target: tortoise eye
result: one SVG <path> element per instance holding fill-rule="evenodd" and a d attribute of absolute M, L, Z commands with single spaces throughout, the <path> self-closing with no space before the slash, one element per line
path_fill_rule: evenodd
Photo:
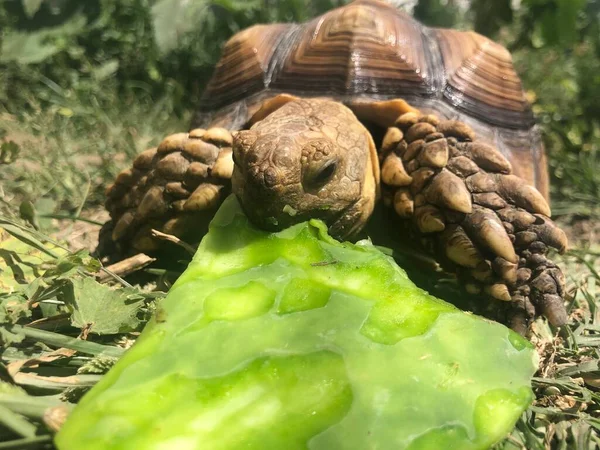
<path fill-rule="evenodd" d="M 316 189 L 321 187 L 331 180 L 336 171 L 338 164 L 337 159 L 329 159 L 331 160 L 321 161 L 312 163 L 305 172 L 304 179 L 305 187 L 309 189 Z"/>

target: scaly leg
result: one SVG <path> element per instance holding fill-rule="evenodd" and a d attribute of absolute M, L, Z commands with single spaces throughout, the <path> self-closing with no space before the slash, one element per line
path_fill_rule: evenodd
<path fill-rule="evenodd" d="M 401 115 L 385 136 L 380 153 L 382 186 L 386 203 L 393 207 L 399 216 L 410 220 L 416 233 L 420 235 L 442 265 L 455 271 L 470 293 L 482 292 L 495 299 L 510 302 L 508 322 L 511 327 L 522 334 L 526 333 L 530 320 L 541 313 L 555 326 L 562 326 L 568 320 L 564 304 L 564 277 L 560 269 L 546 257 L 550 246 L 563 253 L 568 243 L 565 234 L 550 219 L 550 208 L 541 194 L 523 180 L 511 174 L 511 166 L 501 153 L 491 146 L 477 141 L 473 132 L 466 124 L 456 121 L 442 121 L 432 115 L 409 112 Z"/>
<path fill-rule="evenodd" d="M 232 135 L 228 130 L 221 128 L 193 129 L 188 133 L 180 133 L 169 136 L 156 148 L 149 149 L 139 154 L 133 163 L 133 167 L 121 172 L 106 192 L 107 197 L 106 206 L 112 219 L 107 228 L 112 232 L 101 234 L 101 239 L 113 240 L 120 255 L 138 252 L 152 252 L 158 250 L 164 243 L 150 234 L 153 229 L 182 238 L 190 237 L 195 242 L 201 239 L 218 207 L 231 190 L 231 178 L 233 169 L 232 150 Z"/>

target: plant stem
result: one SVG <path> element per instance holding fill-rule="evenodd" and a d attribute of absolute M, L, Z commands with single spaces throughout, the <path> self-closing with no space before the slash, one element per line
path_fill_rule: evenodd
<path fill-rule="evenodd" d="M 0 423 L 17 434 L 23 437 L 27 438 L 31 438 L 35 436 L 36 426 L 31 423 L 23 417 L 17 414 L 4 406 L 0 405 Z"/>
<path fill-rule="evenodd" d="M 38 419 L 42 419 L 47 409 L 58 406 L 65 403 L 60 400 L 59 395 L 45 396 L 34 396 L 14 394 L 0 394 L 0 408 L 5 408 L 15 413 L 21 414 L 25 416 Z"/>
<path fill-rule="evenodd" d="M 40 444 L 49 443 L 52 441 L 52 437 L 49 435 L 45 435 L 43 436 L 39 436 L 9 441 L 0 443 L 0 449 L 5 449 L 16 450 L 20 449 L 33 448 L 37 449 L 42 448 Z"/>
<path fill-rule="evenodd" d="M 124 350 L 119 347 L 100 344 L 66 336 L 61 334 L 19 325 L 13 325 L 12 328 L 14 331 L 24 333 L 26 337 L 52 345 L 72 349 L 86 354 L 96 355 L 105 354 L 103 355 L 119 358 L 123 355 Z"/>
<path fill-rule="evenodd" d="M 39 217 L 44 218 L 63 220 L 67 220 L 78 221 L 87 223 L 99 226 L 103 226 L 103 223 L 90 219 L 63 214 L 40 214 Z"/>

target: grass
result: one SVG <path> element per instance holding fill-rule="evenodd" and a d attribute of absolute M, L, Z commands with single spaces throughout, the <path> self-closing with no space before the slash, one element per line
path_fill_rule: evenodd
<path fill-rule="evenodd" d="M 43 106 L 34 96 L 27 97 L 26 103 L 20 106 L 17 114 L 7 108 L 0 108 L 0 131 L 4 136 L 2 140 L 5 144 L 11 141 L 17 145 L 18 153 L 13 164 L 0 165 L 0 176 L 4 182 L 0 199 L 17 207 L 24 199 L 35 203 L 44 203 L 44 214 L 71 214 L 82 209 L 102 205 L 104 189 L 117 173 L 129 165 L 134 155 L 159 142 L 165 134 L 185 129 L 190 119 L 173 115 L 173 106 L 167 97 L 155 99 L 141 91 L 122 95 L 116 86 L 109 84 L 94 91 L 64 90 L 53 83 L 52 96 Z"/>
<path fill-rule="evenodd" d="M 600 448 L 600 377 L 600 292 L 598 283 L 600 279 L 600 253 L 596 250 L 574 249 L 559 260 L 567 276 L 568 291 L 571 298 L 569 324 L 559 331 L 550 329 L 545 322 L 539 321 L 535 322 L 533 340 L 540 356 L 540 368 L 533 381 L 536 400 L 519 422 L 503 448 L 534 449 L 565 449 L 570 448 L 593 449 Z"/>

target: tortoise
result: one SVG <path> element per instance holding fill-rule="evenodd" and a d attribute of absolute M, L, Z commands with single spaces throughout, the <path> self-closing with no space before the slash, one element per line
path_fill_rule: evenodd
<path fill-rule="evenodd" d="M 303 24 L 257 25 L 237 33 L 226 44 L 189 131 L 168 136 L 159 146 L 142 152 L 108 189 L 106 205 L 112 218 L 103 233 L 122 253 L 155 252 L 164 244 L 151 233 L 152 229 L 185 239 L 199 239 L 222 200 L 233 191 L 251 221 L 263 228 L 274 231 L 311 217 L 324 220 L 335 237 L 350 239 L 363 229 L 378 202 L 394 210 L 399 222 L 391 228 L 404 238 L 418 241 L 448 270 L 453 270 L 469 292 L 505 302 L 506 320 L 513 329 L 525 334 L 532 319 L 543 314 L 554 327 L 566 323 L 563 273 L 547 256 L 550 246 L 562 253 L 567 247 L 566 235 L 551 221 L 548 203 L 548 177 L 544 147 L 508 50 L 476 32 L 426 27 L 395 7 L 378 0 L 357 0 Z"/>

